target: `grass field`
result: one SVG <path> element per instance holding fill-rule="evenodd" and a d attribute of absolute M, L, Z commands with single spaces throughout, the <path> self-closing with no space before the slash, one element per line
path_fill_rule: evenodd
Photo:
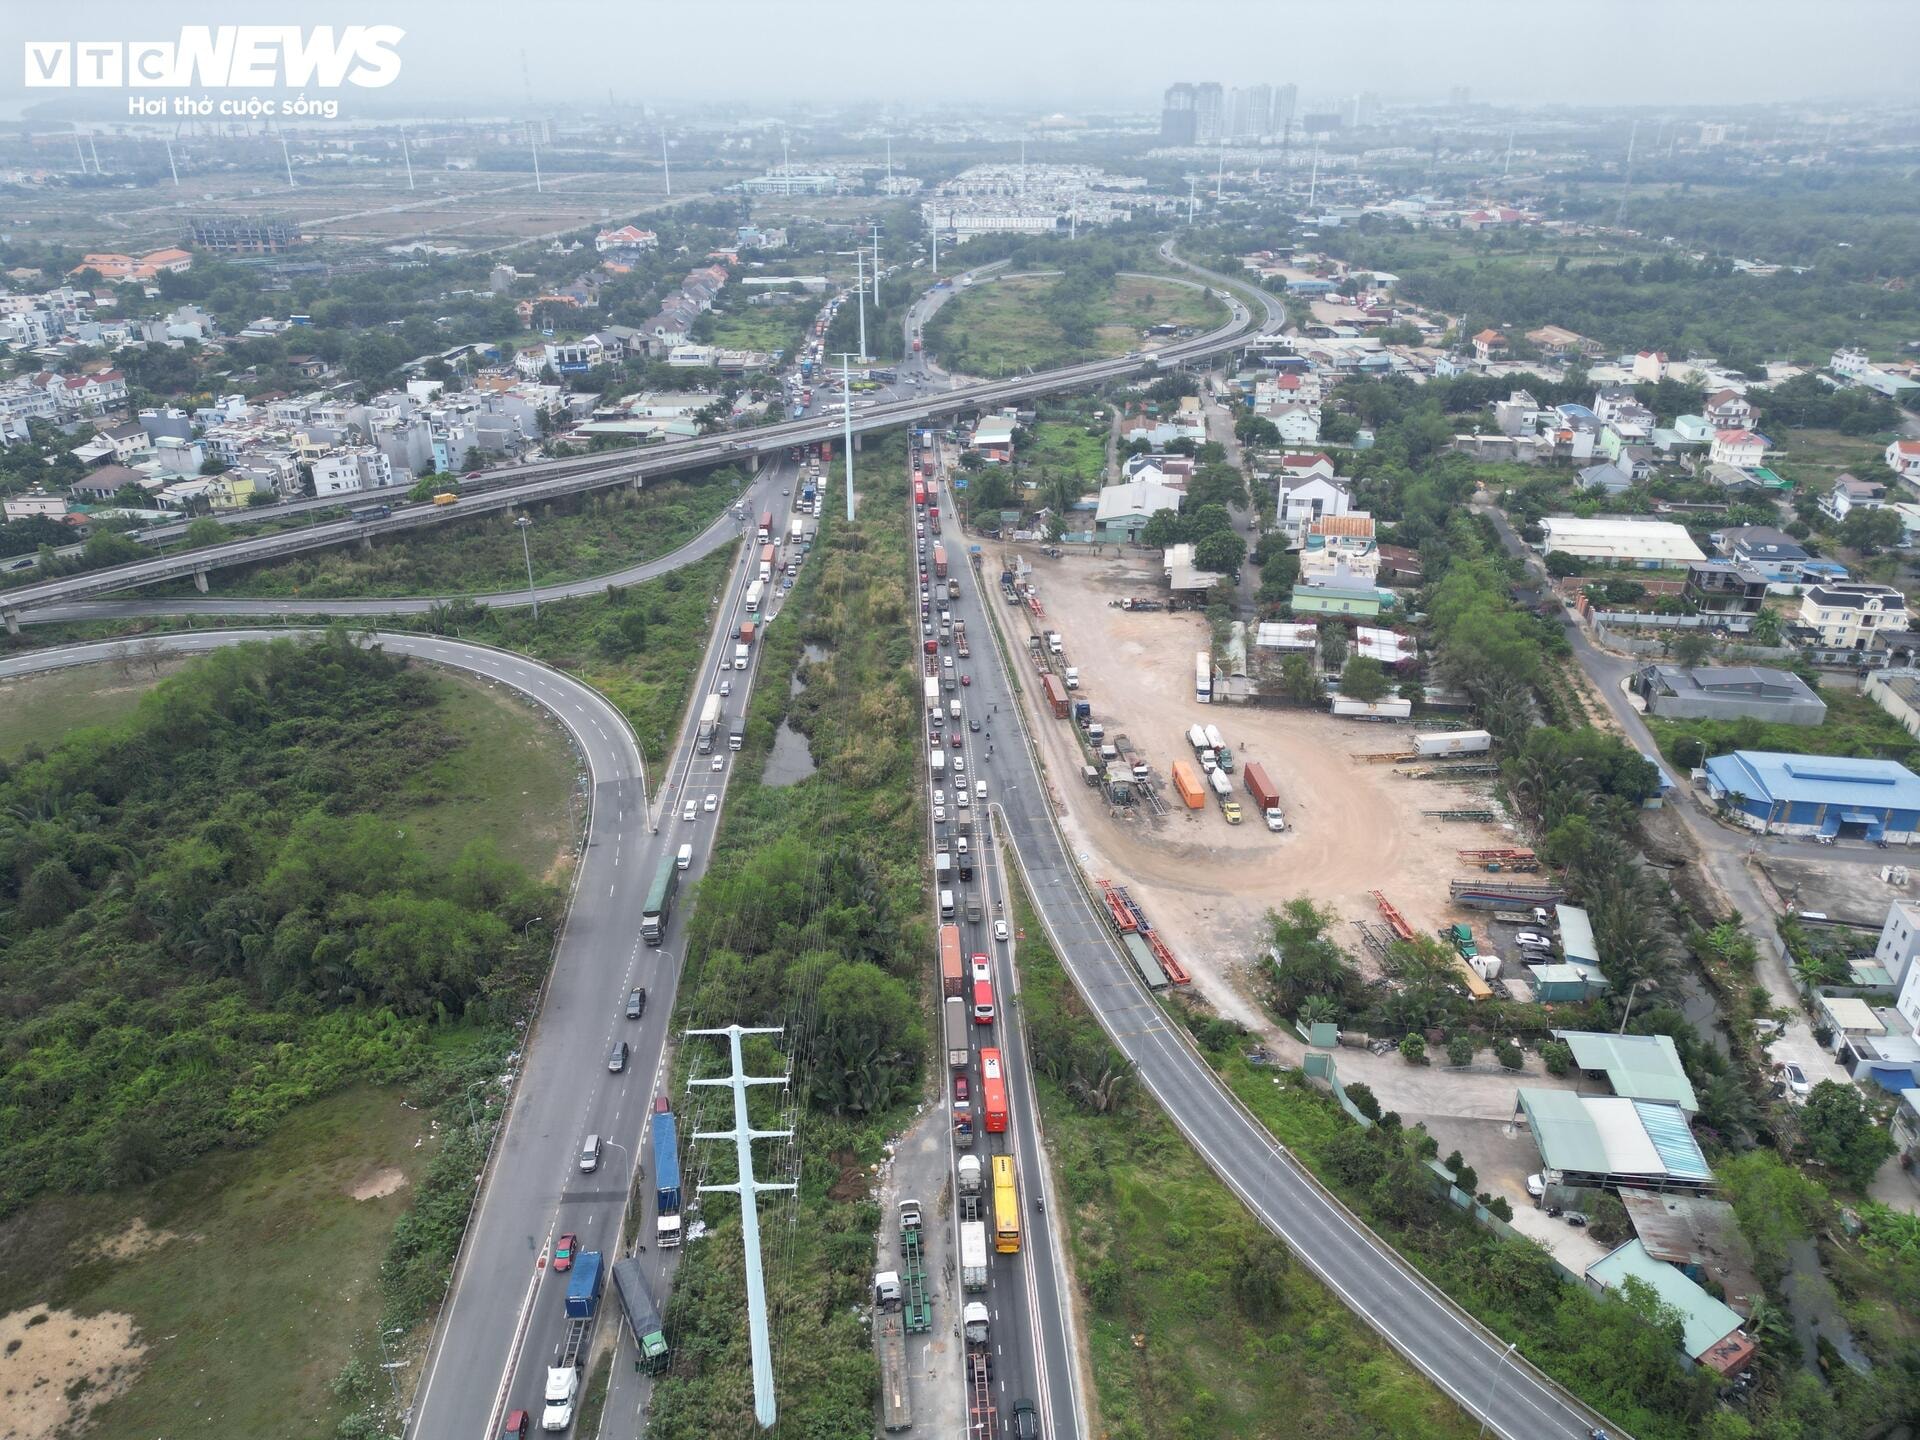
<path fill-rule="evenodd" d="M 1224 320 L 1226 312 L 1221 301 L 1208 299 L 1202 290 L 1172 281 L 1117 275 L 1090 314 L 1095 342 L 1088 348 L 1069 346 L 1061 326 L 1047 313 L 1044 303 L 1057 282 L 1047 277 L 1014 278 L 976 286 L 947 302 L 953 317 L 944 319 L 942 363 L 965 374 L 996 376 L 1122 354 L 1139 346 L 1143 329 L 1156 324 L 1205 325 Z"/>
<path fill-rule="evenodd" d="M 1883 464 L 1885 450 L 1894 436 L 1891 432 L 1867 437 L 1848 436 L 1835 430 L 1811 429 L 1781 429 L 1768 435 L 1786 454 L 1770 468 L 1795 483 L 1797 494 L 1825 494 L 1838 474 L 1847 471 L 1865 475 L 1877 471 Z"/>
<path fill-rule="evenodd" d="M 377 1333 L 383 1300 L 376 1272 L 390 1232 L 434 1149 L 425 1113 L 405 1108 L 397 1092 L 359 1089 L 296 1111 L 268 1141 L 251 1150 L 214 1156 L 150 1187 L 113 1194 L 64 1197 L 39 1204 L 0 1227 L 0 1315 L 40 1303 L 88 1317 L 104 1312 L 131 1315 L 138 1347 L 125 1391 L 94 1412 L 90 1440 L 142 1440 L 182 1434 L 267 1440 L 329 1434 L 349 1407 L 332 1393 L 332 1382 L 355 1353 L 378 1360 Z M 55 1432 L 24 1426 L 11 1398 L 8 1434 L 38 1440 Z M 89 1384 L 76 1370 L 52 1370 L 58 1384 L 85 1393 Z M 94 1363 L 130 1360 L 123 1346 L 94 1348 Z M 25 1390 L 31 1382 L 16 1375 L 7 1388 Z"/>
<path fill-rule="evenodd" d="M 245 569 L 216 570 L 208 577 L 212 594 L 225 596 L 337 598 L 372 596 L 481 594 L 524 587 L 529 553 L 537 582 L 551 584 L 595 576 L 666 554 L 704 529 L 734 499 L 734 486 L 720 480 L 694 485 L 667 479 L 637 491 L 623 488 L 596 492 L 533 509 L 526 552 L 512 515 L 502 511 L 467 522 L 454 522 L 417 535 L 382 538 L 370 549 L 349 545 Z"/>
<path fill-rule="evenodd" d="M 536 877 L 549 877 L 573 840 L 573 809 L 566 800 L 573 793 L 578 766 L 569 740 L 547 714 L 509 691 L 455 672 L 438 671 L 439 687 L 447 702 L 442 714 L 462 743 L 420 778 L 439 797 L 402 805 L 395 817 L 398 824 L 410 828 L 433 862 L 450 865 L 475 833 L 492 833 L 503 857 Z"/>
<path fill-rule="evenodd" d="M 1097 482 L 1103 474 L 1106 456 L 1106 433 L 1088 435 L 1085 426 L 1067 422 L 1041 421 L 1034 428 L 1034 441 L 1017 458 L 1029 472 L 1046 471 L 1068 474 L 1089 483 Z"/>
<path fill-rule="evenodd" d="M 1046 1135 L 1070 1233 L 1073 1268 L 1083 1297 L 1099 1424 L 1095 1433 L 1173 1440 L 1189 1437 L 1436 1437 L 1465 1439 L 1473 1430 L 1457 1408 L 1367 1329 L 1269 1235 L 1194 1154 L 1138 1084 L 1111 1112 L 1094 1114 L 1043 1072 L 1036 1076 Z M 1041 935 L 1024 895 L 1015 908 L 1026 937 L 1019 947 L 1022 995 L 1037 1053 L 1076 1031 L 1099 1034 Z M 1266 1289 L 1237 1285 L 1235 1273 L 1252 1269 L 1274 1277 Z"/>
<path fill-rule="evenodd" d="M 0 760 L 15 760 L 29 744 L 51 749 L 72 729 L 110 723 L 132 713 L 139 701 L 158 681 L 180 668 L 184 661 L 164 661 L 155 666 L 143 662 L 80 667 L 0 682 Z"/>
<path fill-rule="evenodd" d="M 747 306 L 739 303 L 724 313 L 715 313 L 712 318 L 712 344 L 723 348 L 756 350 L 770 353 L 776 350 L 792 352 L 817 313 L 818 302 L 810 297 L 789 304 Z"/>

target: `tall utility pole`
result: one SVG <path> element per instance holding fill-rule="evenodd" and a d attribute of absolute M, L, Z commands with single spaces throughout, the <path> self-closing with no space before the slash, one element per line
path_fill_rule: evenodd
<path fill-rule="evenodd" d="M 663 171 L 665 178 L 665 189 L 668 196 L 672 196 L 670 162 L 667 136 L 663 126 L 661 134 L 661 139 L 663 163 Z"/>
<path fill-rule="evenodd" d="M 937 282 L 938 278 L 938 227 L 936 223 L 929 227 L 932 241 L 932 276 Z"/>
<path fill-rule="evenodd" d="M 1221 204 L 1223 197 L 1224 171 L 1224 158 L 1226 146 L 1224 135 L 1221 140 L 1218 155 L 1215 198 L 1217 207 Z"/>
<path fill-rule="evenodd" d="M 539 617 L 538 606 L 538 592 L 535 586 L 530 554 L 529 532 L 533 524 L 531 518 L 523 514 L 517 517 L 514 522 L 521 535 L 528 579 L 530 600 L 532 605 L 532 617 L 536 625 Z"/>
<path fill-rule="evenodd" d="M 289 188 L 296 188 L 290 162 L 290 153 L 285 137 L 283 133 L 280 137 L 283 150 L 283 156 Z"/>
<path fill-rule="evenodd" d="M 854 518 L 853 440 L 851 425 L 851 398 L 849 356 L 846 352 L 839 352 L 843 365 L 842 403 L 843 415 L 843 448 L 845 481 L 846 518 L 850 524 Z"/>
<path fill-rule="evenodd" d="M 871 236 L 873 252 L 873 261 L 871 275 L 872 291 L 875 304 L 876 322 L 880 321 L 882 312 L 880 290 L 881 265 L 878 238 L 879 226 L 876 220 L 871 227 Z"/>
<path fill-rule="evenodd" d="M 1318 149 L 1316 144 L 1313 152 L 1309 194 L 1307 202 L 1309 209 L 1313 206 L 1317 192 Z"/>
<path fill-rule="evenodd" d="M 408 186 L 410 193 L 415 190 L 414 176 L 411 168 L 410 151 L 407 137 L 403 132 L 402 136 L 403 154 L 408 181 Z"/>
<path fill-rule="evenodd" d="M 694 1132 L 693 1140 L 732 1140 L 736 1148 L 738 1181 L 728 1184 L 699 1185 L 700 1192 L 726 1192 L 740 1197 L 742 1242 L 745 1256 L 751 1365 L 754 1387 L 756 1420 L 762 1429 L 772 1429 L 777 1417 L 757 1201 L 762 1192 L 796 1189 L 791 1183 L 760 1182 L 755 1175 L 752 1142 L 756 1139 L 791 1139 L 791 1130 L 753 1130 L 748 1112 L 748 1086 L 790 1084 L 790 1076 L 750 1076 L 743 1071 L 742 1038 L 750 1034 L 782 1034 L 780 1027 L 749 1028 L 731 1025 L 722 1028 L 688 1030 L 687 1035 L 727 1036 L 732 1070 L 728 1076 L 690 1080 L 690 1086 L 729 1086 L 733 1092 L 733 1127 L 726 1131 Z"/>
<path fill-rule="evenodd" d="M 537 133 L 535 123 L 531 121 L 528 124 L 528 132 L 536 182 L 536 193 L 543 193 L 543 182 L 538 158 Z"/>
<path fill-rule="evenodd" d="M 88 173 L 88 168 L 86 154 L 81 142 L 81 136 L 77 128 L 73 133 L 76 150 L 76 156 L 82 175 Z"/>
<path fill-rule="evenodd" d="M 164 140 L 168 157 L 174 185 L 178 188 L 180 184 L 174 153 L 171 146 L 170 140 Z"/>
<path fill-rule="evenodd" d="M 1614 223 L 1617 228 L 1622 224 L 1631 189 L 1632 177 L 1632 170 L 1637 134 L 1638 118 L 1632 122 L 1623 173 L 1623 185 Z"/>
<path fill-rule="evenodd" d="M 1510 125 L 1502 174 L 1504 179 L 1510 172 L 1514 141 L 1514 128 Z"/>
<path fill-rule="evenodd" d="M 1187 220 L 1189 225 L 1193 224 L 1195 211 L 1195 198 L 1197 182 L 1197 177 L 1190 175 L 1189 202 Z"/>
<path fill-rule="evenodd" d="M 91 155 L 94 173 L 98 175 L 102 173 L 94 138 L 89 131 L 88 138 L 88 147 Z"/>

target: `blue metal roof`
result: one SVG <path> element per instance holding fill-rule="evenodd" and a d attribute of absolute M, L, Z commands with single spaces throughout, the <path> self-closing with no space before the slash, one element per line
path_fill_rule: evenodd
<path fill-rule="evenodd" d="M 1686 1114 L 1675 1104 L 1650 1100 L 1635 1100 L 1633 1105 L 1671 1178 L 1711 1181 L 1712 1175 L 1702 1152 L 1691 1131 Z"/>
<path fill-rule="evenodd" d="M 1844 806 L 1865 811 L 1920 810 L 1920 778 L 1899 762 L 1879 759 L 1813 756 L 1779 752 L 1737 751 L 1708 759 L 1705 768 L 1711 781 L 1722 790 L 1761 801 Z"/>

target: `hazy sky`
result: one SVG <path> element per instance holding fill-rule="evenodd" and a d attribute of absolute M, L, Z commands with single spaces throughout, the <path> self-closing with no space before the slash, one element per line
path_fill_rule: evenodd
<path fill-rule="evenodd" d="M 1174 79 L 1299 84 L 1303 98 L 1373 89 L 1388 99 L 1444 96 L 1453 85 L 1469 85 L 1475 100 L 1672 105 L 1833 98 L 1863 110 L 1876 98 L 1912 93 L 1913 64 L 1920 53 L 1920 0 L 1305 0 L 702 0 L 359 0 L 84 0 L 4 0 L 0 25 L 8 56 L 0 98 L 14 103 L 60 92 L 22 90 L 25 40 L 167 40 L 184 24 L 390 24 L 405 27 L 400 79 L 379 94 L 380 110 L 468 94 L 479 111 L 520 108 L 522 50 L 535 93 L 664 102 L 785 100 L 982 101 L 1033 108 L 1148 108 Z M 125 114 L 125 96 L 95 90 L 103 119 Z"/>

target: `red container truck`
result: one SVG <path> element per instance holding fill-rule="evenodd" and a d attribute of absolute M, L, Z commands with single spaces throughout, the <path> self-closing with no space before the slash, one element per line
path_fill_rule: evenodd
<path fill-rule="evenodd" d="M 1043 686 L 1047 700 L 1056 718 L 1066 719 L 1069 712 L 1067 695 L 1059 678 L 1050 672 L 1043 676 Z"/>
<path fill-rule="evenodd" d="M 934 573 L 936 577 L 943 580 L 947 578 L 948 571 L 947 555 L 943 544 L 934 544 L 933 549 L 933 557 Z"/>
<path fill-rule="evenodd" d="M 963 966 L 958 925 L 949 924 L 940 926 L 938 939 L 943 991 L 943 997 L 965 999 L 967 992 L 967 975 Z"/>

